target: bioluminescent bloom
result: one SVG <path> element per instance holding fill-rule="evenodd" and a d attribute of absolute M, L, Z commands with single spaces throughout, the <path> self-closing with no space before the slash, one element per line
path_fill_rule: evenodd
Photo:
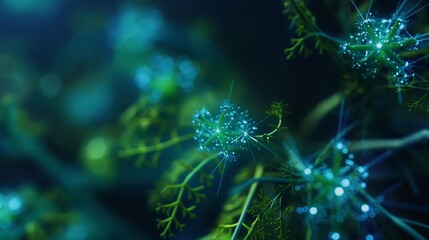
<path fill-rule="evenodd" d="M 221 178 L 222 181 L 224 171 L 227 163 L 236 160 L 238 156 L 237 152 L 240 150 L 249 150 L 254 160 L 256 161 L 252 148 L 252 145 L 258 149 L 262 147 L 272 152 L 269 148 L 259 141 L 259 139 L 270 139 L 271 136 L 280 130 L 282 122 L 282 108 L 285 106 L 281 103 L 275 102 L 271 105 L 271 109 L 267 112 L 268 116 L 257 123 L 250 117 L 247 110 L 243 110 L 239 107 L 229 102 L 229 100 L 226 100 L 220 105 L 218 113 L 212 115 L 207 109 L 203 109 L 194 114 L 192 122 L 195 128 L 195 135 L 194 139 L 199 142 L 199 148 L 204 151 L 216 153 L 221 159 L 215 170 L 223 163 L 223 168 Z M 262 134 L 256 134 L 257 126 L 262 122 L 272 115 L 278 117 L 278 124 L 271 132 Z M 219 194 L 220 184 L 219 186 L 218 192 Z"/>
<path fill-rule="evenodd" d="M 317 156 L 315 159 L 304 161 L 298 160 L 295 167 L 298 171 L 297 176 L 302 177 L 303 181 L 295 184 L 294 189 L 298 194 L 302 193 L 304 197 L 303 201 L 304 205 L 299 206 L 294 210 L 298 214 L 304 216 L 306 223 L 319 236 L 327 234 L 325 239 L 343 239 L 343 236 L 351 235 L 364 236 L 375 234 L 372 230 L 358 227 L 355 232 L 346 232 L 342 226 L 357 225 L 371 225 L 375 224 L 374 220 L 379 215 L 380 211 L 379 206 L 374 206 L 372 202 L 365 197 L 370 168 L 388 157 L 392 155 L 392 151 L 387 151 L 378 157 L 367 163 L 363 164 L 349 151 L 347 142 L 340 140 L 331 143 L 329 151 Z"/>
<path fill-rule="evenodd" d="M 193 121 L 196 131 L 195 140 L 197 140 L 200 146 L 200 149 L 215 152 L 220 156 L 226 160 L 235 160 L 237 150 L 250 148 L 249 143 L 259 143 L 253 135 L 257 129 L 253 120 L 249 116 L 247 110 L 242 110 L 240 107 L 233 104 L 226 100 L 219 108 L 218 114 L 213 115 L 206 109 L 201 110 L 194 115 Z"/>
<path fill-rule="evenodd" d="M 408 19 L 417 12 L 428 5 L 419 7 L 421 1 L 416 5 L 406 10 L 406 0 L 400 2 L 391 17 L 387 18 L 375 18 L 371 12 L 372 0 L 365 16 L 361 13 L 356 5 L 352 0 L 352 2 L 358 12 L 361 19 L 356 22 L 356 31 L 345 43 L 341 45 L 341 52 L 351 57 L 353 61 L 353 68 L 364 70 L 363 78 L 376 78 L 381 73 L 386 73 L 390 80 L 390 84 L 397 86 L 399 92 L 401 86 L 409 84 L 417 75 L 413 68 L 415 63 L 422 59 L 415 59 L 404 57 L 407 53 L 419 51 L 424 47 L 422 43 L 428 39 L 426 34 L 418 34 L 412 35 L 407 29 Z"/>

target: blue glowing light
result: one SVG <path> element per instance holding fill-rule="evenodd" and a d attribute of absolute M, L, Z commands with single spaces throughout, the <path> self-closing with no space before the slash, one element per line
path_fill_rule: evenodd
<path fill-rule="evenodd" d="M 339 197 L 343 195 L 344 193 L 344 189 L 341 187 L 336 187 L 334 191 L 335 195 Z"/>
<path fill-rule="evenodd" d="M 340 238 L 340 234 L 337 232 L 332 232 L 330 237 L 331 237 L 332 240 L 339 240 Z"/>

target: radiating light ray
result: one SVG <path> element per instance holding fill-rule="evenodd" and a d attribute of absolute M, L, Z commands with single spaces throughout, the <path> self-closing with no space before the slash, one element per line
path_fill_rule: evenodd
<path fill-rule="evenodd" d="M 429 4 L 426 4 L 416 10 L 413 9 L 415 9 L 419 6 L 422 1 L 420 1 L 416 4 L 406 12 L 402 18 L 405 19 L 407 19 L 414 15 L 428 6 L 429 6 Z M 405 0 L 404 2 L 406 2 Z"/>
<path fill-rule="evenodd" d="M 367 170 L 375 165 L 392 156 L 395 152 L 395 151 L 390 149 L 386 151 L 379 156 L 374 159 L 370 162 L 368 163 L 364 166 L 366 169 Z"/>
<path fill-rule="evenodd" d="M 383 193 L 378 194 L 376 198 L 378 202 L 382 202 L 385 201 L 385 197 L 396 190 L 400 187 L 402 186 L 402 182 L 398 182 L 388 188 L 382 192 Z"/>
<path fill-rule="evenodd" d="M 420 192 L 414 179 L 410 171 L 405 165 L 402 161 L 400 163 L 401 169 L 412 191 L 414 195 L 419 195 Z"/>
<path fill-rule="evenodd" d="M 354 0 L 350 0 L 353 5 L 361 18 L 362 18 L 363 21 L 366 21 L 367 19 L 363 17 L 363 16 L 359 9 L 355 3 Z"/>
<path fill-rule="evenodd" d="M 226 161 L 224 161 L 223 167 L 220 179 L 219 184 L 217 191 L 217 196 L 219 196 L 220 191 L 222 183 L 225 170 L 226 166 Z"/>
<path fill-rule="evenodd" d="M 247 142 L 248 146 L 250 151 L 255 164 L 256 164 L 256 158 L 255 157 L 252 149 L 249 142 Z"/>

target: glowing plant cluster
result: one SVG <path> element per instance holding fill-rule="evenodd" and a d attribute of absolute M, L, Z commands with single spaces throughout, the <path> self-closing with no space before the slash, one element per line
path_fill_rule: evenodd
<path fill-rule="evenodd" d="M 158 102 L 162 97 L 174 95 L 178 90 L 182 90 L 185 92 L 189 92 L 193 90 L 195 81 L 198 76 L 198 69 L 195 63 L 189 58 L 185 56 L 174 57 L 168 54 L 162 53 L 152 54 L 147 63 L 144 63 L 137 67 L 135 71 L 134 81 L 137 87 L 143 92 L 147 93 L 151 102 Z"/>
<path fill-rule="evenodd" d="M 204 109 L 201 110 L 194 115 L 193 122 L 196 129 L 195 139 L 200 143 L 200 149 L 215 152 L 220 156 L 226 160 L 234 160 L 236 157 L 236 151 L 240 149 L 247 149 L 249 146 L 249 141 L 258 142 L 252 135 L 257 128 L 254 121 L 249 116 L 247 110 L 243 110 L 238 106 L 233 105 L 229 101 L 225 101 L 219 108 L 219 112 L 213 116 L 208 110 Z"/>
<path fill-rule="evenodd" d="M 399 84 L 406 84 L 412 76 L 413 78 L 415 74 L 411 71 L 409 63 L 401 58 L 401 52 L 408 51 L 417 50 L 418 42 L 415 38 L 409 35 L 405 28 L 405 23 L 399 19 L 368 19 L 368 20 L 357 23 L 358 34 L 350 36 L 350 40 L 342 46 L 344 53 L 350 55 L 355 62 L 353 66 L 358 69 L 362 68 L 366 70 L 364 77 L 368 75 L 373 78 L 385 67 L 391 72 L 393 77 L 397 80 Z"/>
<path fill-rule="evenodd" d="M 340 239 L 341 233 L 341 229 L 337 228 L 347 221 L 353 221 L 362 222 L 373 219 L 377 215 L 377 210 L 371 206 L 366 199 L 361 196 L 360 192 L 366 188 L 366 180 L 369 176 L 368 169 L 370 165 L 366 165 L 362 166 L 356 163 L 354 155 L 349 152 L 346 144 L 342 141 L 336 141 L 330 150 L 332 153 L 326 160 L 319 162 L 320 158 L 317 158 L 313 164 L 308 164 L 301 173 L 305 183 L 295 185 L 295 190 L 299 192 L 305 191 L 307 195 L 305 202 L 307 205 L 295 208 L 297 213 L 305 216 L 307 223 L 316 230 L 320 224 L 328 224 L 331 230 L 328 234 L 329 239 Z"/>
<path fill-rule="evenodd" d="M 374 18 L 369 8 L 365 18 L 352 1 L 362 19 L 356 22 L 356 33 L 350 36 L 349 40 L 341 45 L 341 52 L 346 55 L 350 56 L 354 62 L 352 67 L 364 70 L 363 77 L 375 78 L 381 73 L 387 73 L 388 78 L 392 80 L 391 83 L 399 87 L 407 84 L 417 75 L 412 68 L 414 63 L 418 61 L 411 61 L 403 56 L 410 52 L 418 51 L 422 41 L 425 41 L 425 34 L 413 36 L 407 31 L 407 26 L 408 18 L 421 9 L 416 10 L 418 4 L 405 12 L 405 1 L 400 2 L 396 10 L 390 18 Z"/>

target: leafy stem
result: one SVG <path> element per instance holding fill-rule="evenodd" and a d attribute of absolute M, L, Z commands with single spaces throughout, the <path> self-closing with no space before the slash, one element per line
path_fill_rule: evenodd
<path fill-rule="evenodd" d="M 166 141 L 157 143 L 152 145 L 144 145 L 134 148 L 125 150 L 120 153 L 121 158 L 122 157 L 127 157 L 135 155 L 145 154 L 153 152 L 158 152 L 175 145 L 188 140 L 192 139 L 194 135 L 194 133 L 190 133 L 185 135 L 174 137 Z"/>
<path fill-rule="evenodd" d="M 258 182 L 254 182 L 251 186 L 241 213 L 239 220 L 235 229 L 233 235 L 231 239 L 234 240 L 238 239 L 238 235 L 245 218 L 249 207 L 256 190 L 258 186 Z M 259 164 L 256 168 L 255 171 L 254 178 L 258 178 L 262 176 L 263 172 L 263 165 Z"/>
<path fill-rule="evenodd" d="M 173 222 L 176 229 L 182 230 L 185 225 L 178 220 L 177 215 L 179 210 L 182 210 L 182 215 L 184 218 L 187 214 L 192 218 L 196 217 L 193 211 L 196 207 L 196 205 L 189 206 L 185 206 L 182 201 L 186 191 L 188 192 L 188 199 L 194 198 L 197 204 L 206 196 L 199 192 L 204 189 L 204 184 L 196 187 L 190 187 L 189 182 L 194 176 L 197 173 L 207 164 L 218 156 L 217 153 L 209 156 L 199 163 L 185 178 L 182 183 L 178 184 L 170 185 L 166 186 L 161 192 L 164 193 L 169 190 L 178 191 L 177 196 L 175 201 L 165 204 L 159 204 L 156 210 L 160 212 L 169 216 L 163 219 L 158 219 L 158 228 L 163 228 L 163 231 L 161 233 L 161 237 L 166 238 L 175 236 L 171 229 Z"/>
<path fill-rule="evenodd" d="M 373 149 L 391 149 L 400 148 L 419 142 L 426 140 L 429 140 L 429 129 L 423 129 L 419 131 L 399 139 L 376 139 L 360 141 L 353 141 L 350 143 L 349 150 L 352 151 L 357 151 Z"/>
<path fill-rule="evenodd" d="M 309 38 L 315 38 L 315 47 L 321 53 L 326 50 L 330 53 L 335 60 L 339 63 L 343 62 L 341 57 L 338 53 L 338 45 L 343 43 L 343 41 L 332 37 L 326 34 L 320 29 L 316 23 L 316 18 L 311 12 L 306 5 L 303 0 L 285 0 L 284 7 L 285 5 L 285 11 L 289 16 L 290 21 L 294 23 L 296 29 L 295 31 L 299 38 L 291 38 L 292 45 L 293 46 L 284 50 L 287 55 L 287 59 L 291 59 L 294 55 L 295 51 L 298 50 L 298 53 L 303 53 L 307 55 L 312 52 L 305 46 L 305 41 Z"/>
<path fill-rule="evenodd" d="M 270 109 L 267 112 L 268 115 L 271 116 L 273 115 L 277 117 L 278 121 L 277 124 L 271 132 L 258 135 L 254 136 L 257 138 L 263 138 L 269 140 L 269 138 L 282 129 L 282 125 L 283 119 L 284 110 L 283 110 L 286 105 L 281 102 L 273 102 Z"/>

